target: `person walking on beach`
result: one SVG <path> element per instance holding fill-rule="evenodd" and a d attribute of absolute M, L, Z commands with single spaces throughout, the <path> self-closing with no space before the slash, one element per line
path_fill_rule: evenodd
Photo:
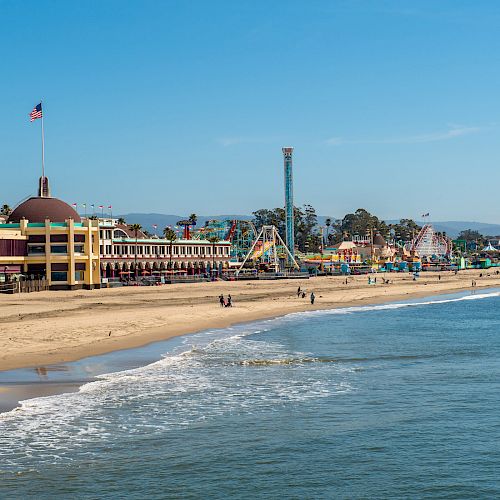
<path fill-rule="evenodd" d="M 306 297 L 306 293 L 304 292 L 302 292 L 302 296 L 301 294 L 302 298 L 304 298 Z"/>
<path fill-rule="evenodd" d="M 222 293 L 219 297 L 220 306 L 223 307 L 225 307 L 225 303 L 223 294 Z"/>
<path fill-rule="evenodd" d="M 299 298 L 301 294 L 301 287 L 299 286 L 297 290 L 297 298 Z"/>
<path fill-rule="evenodd" d="M 226 305 L 226 307 L 232 307 L 232 298 L 230 294 L 229 293 Z"/>
<path fill-rule="evenodd" d="M 311 301 L 311 305 L 314 305 L 315 297 L 314 292 L 311 292 L 310 301 Z"/>

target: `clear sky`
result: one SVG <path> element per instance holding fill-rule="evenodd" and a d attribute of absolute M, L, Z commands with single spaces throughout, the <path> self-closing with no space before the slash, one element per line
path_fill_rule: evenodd
<path fill-rule="evenodd" d="M 430 211 L 431 219 L 499 222 L 500 154 L 500 3 L 496 0 L 324 0 L 295 0 L 61 1 L 0 0 L 1 107 L 0 120 L 0 201 L 13 205 L 34 191 L 40 171 L 40 120 L 30 124 L 28 114 L 42 97 L 44 103 L 47 171 L 54 195 L 70 202 L 113 205 L 115 214 L 134 211 L 188 214 L 249 213 L 257 208 L 283 206 L 282 146 L 294 145 L 295 203 L 311 203 L 320 214 L 337 217 L 362 206 L 384 218 L 415 217 Z"/>

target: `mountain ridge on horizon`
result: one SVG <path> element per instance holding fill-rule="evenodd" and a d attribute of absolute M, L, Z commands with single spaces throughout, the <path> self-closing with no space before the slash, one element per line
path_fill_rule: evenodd
<path fill-rule="evenodd" d="M 467 229 L 476 230 L 486 236 L 495 236 L 500 235 L 500 224 L 486 223 L 474 221 L 433 221 L 431 222 L 437 231 L 446 232 L 450 237 L 456 238 L 460 232 Z M 138 223 L 148 230 L 152 229 L 153 224 L 157 225 L 160 232 L 163 227 L 175 225 L 180 220 L 185 219 L 189 216 L 183 215 L 152 213 L 133 213 L 114 215 L 115 218 L 123 218 L 130 224 Z M 253 218 L 252 215 L 222 214 L 216 215 L 198 215 L 198 225 L 204 225 L 207 220 L 220 219 L 232 219 L 249 220 Z M 323 226 L 327 217 L 318 215 L 318 223 Z M 386 223 L 397 223 L 400 219 L 387 219 Z M 423 225 L 423 221 L 416 221 L 418 225 Z"/>

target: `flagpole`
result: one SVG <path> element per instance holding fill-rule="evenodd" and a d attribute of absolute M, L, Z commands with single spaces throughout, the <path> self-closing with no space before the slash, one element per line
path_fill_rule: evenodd
<path fill-rule="evenodd" d="M 41 124 L 41 130 L 42 150 L 42 174 L 43 184 L 42 184 L 44 187 L 45 181 L 44 183 L 45 177 L 44 157 L 44 125 L 43 112 L 43 108 L 42 101 L 40 101 L 41 107 L 42 107 Z"/>

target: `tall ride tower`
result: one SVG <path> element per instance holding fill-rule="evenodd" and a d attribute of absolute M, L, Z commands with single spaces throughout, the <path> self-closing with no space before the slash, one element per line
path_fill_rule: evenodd
<path fill-rule="evenodd" d="M 285 206 L 286 228 L 286 246 L 287 246 L 292 258 L 293 263 L 295 255 L 294 252 L 294 216 L 293 193 L 293 182 L 292 159 L 293 147 L 284 147 L 282 149 L 284 160 L 284 174 L 285 196 Z"/>

